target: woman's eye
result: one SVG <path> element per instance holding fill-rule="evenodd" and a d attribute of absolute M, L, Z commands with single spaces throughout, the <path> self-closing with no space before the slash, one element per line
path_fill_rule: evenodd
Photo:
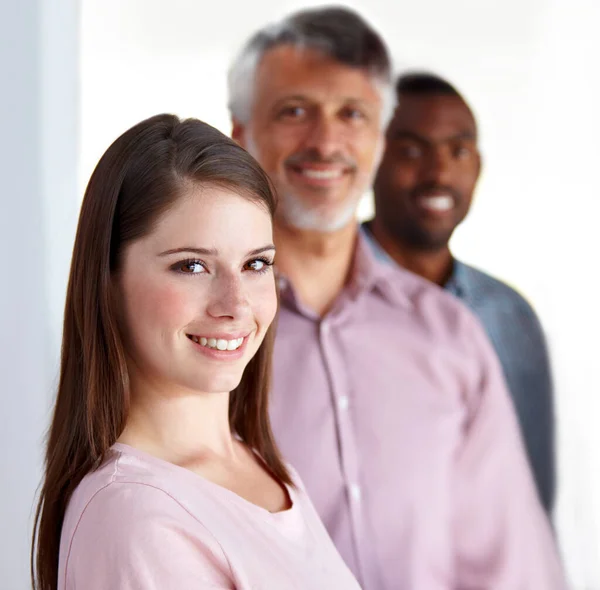
<path fill-rule="evenodd" d="M 194 260 L 188 260 L 176 264 L 175 269 L 182 273 L 187 274 L 197 274 L 206 272 L 204 265 L 200 261 Z"/>
<path fill-rule="evenodd" d="M 246 268 L 255 272 L 263 272 L 267 270 L 272 264 L 270 261 L 262 259 L 254 259 L 245 264 Z"/>

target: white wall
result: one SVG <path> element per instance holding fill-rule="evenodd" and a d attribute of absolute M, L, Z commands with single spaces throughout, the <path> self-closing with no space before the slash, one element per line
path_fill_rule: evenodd
<path fill-rule="evenodd" d="M 600 52 L 596 28 L 600 18 L 596 0 L 454 0 L 394 0 L 350 1 L 385 35 L 400 65 L 432 67 L 455 82 L 473 103 L 482 127 L 485 169 L 472 215 L 453 241 L 457 255 L 517 285 L 536 305 L 550 338 L 558 384 L 560 487 L 556 522 L 574 589 L 600 590 L 600 430 L 595 427 L 600 408 L 600 372 L 595 370 L 600 320 L 597 303 L 596 255 L 598 131 L 598 68 L 592 57 Z M 17 452 L 1 452 L 1 472 L 11 477 L 1 488 L 0 566 L 1 588 L 25 588 L 27 539 L 24 530 L 38 474 L 38 446 L 56 363 L 61 310 L 73 231 L 75 205 L 73 164 L 76 146 L 75 64 L 77 59 L 74 0 L 3 0 L 0 63 L 4 83 L 0 101 L 10 142 L 2 146 L 3 191 L 0 241 L 8 290 L 0 289 L 3 384 L 0 444 Z M 291 10 L 314 2 L 161 0 L 81 0 L 81 106 L 79 186 L 81 192 L 97 159 L 116 136 L 142 118 L 164 111 L 202 118 L 228 133 L 224 71 L 237 48 L 253 30 Z"/>
<path fill-rule="evenodd" d="M 65 283 L 78 205 L 77 192 L 77 44 L 78 16 L 76 0 L 1 0 L 0 5 L 0 72 L 2 87 L 0 94 L 3 140 L 0 145 L 0 170 L 2 181 L 0 224 L 0 256 L 3 277 L 0 292 L 0 372 L 2 383 L 0 402 L 0 556 L 0 589 L 17 590 L 29 588 L 29 547 L 34 494 L 41 476 L 41 441 L 46 424 L 57 363 Z"/>
<path fill-rule="evenodd" d="M 530 246 L 530 263 L 522 272 L 531 274 L 531 291 L 544 314 L 556 361 L 559 397 L 560 471 L 562 487 L 559 499 L 558 524 L 577 588 L 600 589 L 600 429 L 596 426 L 600 412 L 600 374 L 598 367 L 600 312 L 598 305 L 599 278 L 597 218 L 600 211 L 597 178 L 600 149 L 597 139 L 600 129 L 600 73 L 597 56 L 600 52 L 597 27 L 600 22 L 600 3 L 584 0 L 571 4 L 555 0 L 540 21 L 535 49 L 531 62 L 531 132 L 534 139 L 526 156 L 536 163 L 525 189 L 529 195 L 536 195 L 531 204 L 531 219 L 536 220 L 537 243 Z M 524 231 L 519 231 L 522 243 L 527 244 Z"/>

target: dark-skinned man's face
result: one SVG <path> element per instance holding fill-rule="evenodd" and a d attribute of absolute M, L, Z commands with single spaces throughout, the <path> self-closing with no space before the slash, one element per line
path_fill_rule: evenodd
<path fill-rule="evenodd" d="M 387 133 L 387 148 L 375 180 L 374 189 L 378 222 L 390 237 L 411 248 L 435 250 L 446 246 L 455 228 L 467 216 L 480 169 L 480 156 L 478 151 L 476 126 L 472 113 L 462 99 L 456 96 L 440 94 L 408 95 L 399 96 L 399 104 Z"/>

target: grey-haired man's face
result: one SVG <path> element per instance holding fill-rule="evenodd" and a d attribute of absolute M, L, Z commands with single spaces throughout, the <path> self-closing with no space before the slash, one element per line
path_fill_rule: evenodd
<path fill-rule="evenodd" d="M 251 116 L 246 124 L 234 120 L 234 138 L 252 153 L 270 176 L 278 191 L 280 199 L 278 214 L 280 221 L 297 228 L 320 231 L 334 231 L 343 227 L 353 220 L 359 200 L 369 187 L 383 151 L 384 137 L 381 122 L 383 103 L 378 87 L 366 72 L 340 64 L 313 50 L 302 50 L 286 45 L 267 51 L 257 70 Z"/>

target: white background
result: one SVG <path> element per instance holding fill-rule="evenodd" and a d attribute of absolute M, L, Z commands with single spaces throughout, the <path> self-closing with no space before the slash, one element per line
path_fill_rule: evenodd
<path fill-rule="evenodd" d="M 0 0 L 0 115 L 1 119 L 0 164 L 0 257 L 2 273 L 0 286 L 0 590 L 24 590 L 28 587 L 30 528 L 34 494 L 40 480 L 41 451 L 56 375 L 63 303 L 78 208 L 77 184 L 78 96 L 78 8 L 76 0 Z"/>
<path fill-rule="evenodd" d="M 457 85 L 474 107 L 481 128 L 484 169 L 473 212 L 453 240 L 455 254 L 509 282 L 533 302 L 548 334 L 556 376 L 560 482 L 555 522 L 572 584 L 576 590 L 600 590 L 600 399 L 598 282 L 598 189 L 600 74 L 599 3 L 594 0 L 393 0 L 345 3 L 359 10 L 386 38 L 398 67 L 431 67 Z M 83 188 L 98 158 L 117 135 L 143 118 L 164 111 L 201 118 L 228 133 L 225 72 L 237 49 L 255 29 L 293 10 L 316 2 L 159 0 L 81 0 L 1 0 L 0 65 L 4 83 L 0 103 L 8 137 L 0 148 L 3 184 L 0 243 L 4 264 L 0 305 L 3 391 L 0 412 L 1 469 L 0 589 L 27 588 L 27 530 L 34 491 L 39 477 L 39 447 L 56 373 L 63 297 L 77 209 Z M 367 216 L 372 204 L 366 199 L 360 213 Z"/>

